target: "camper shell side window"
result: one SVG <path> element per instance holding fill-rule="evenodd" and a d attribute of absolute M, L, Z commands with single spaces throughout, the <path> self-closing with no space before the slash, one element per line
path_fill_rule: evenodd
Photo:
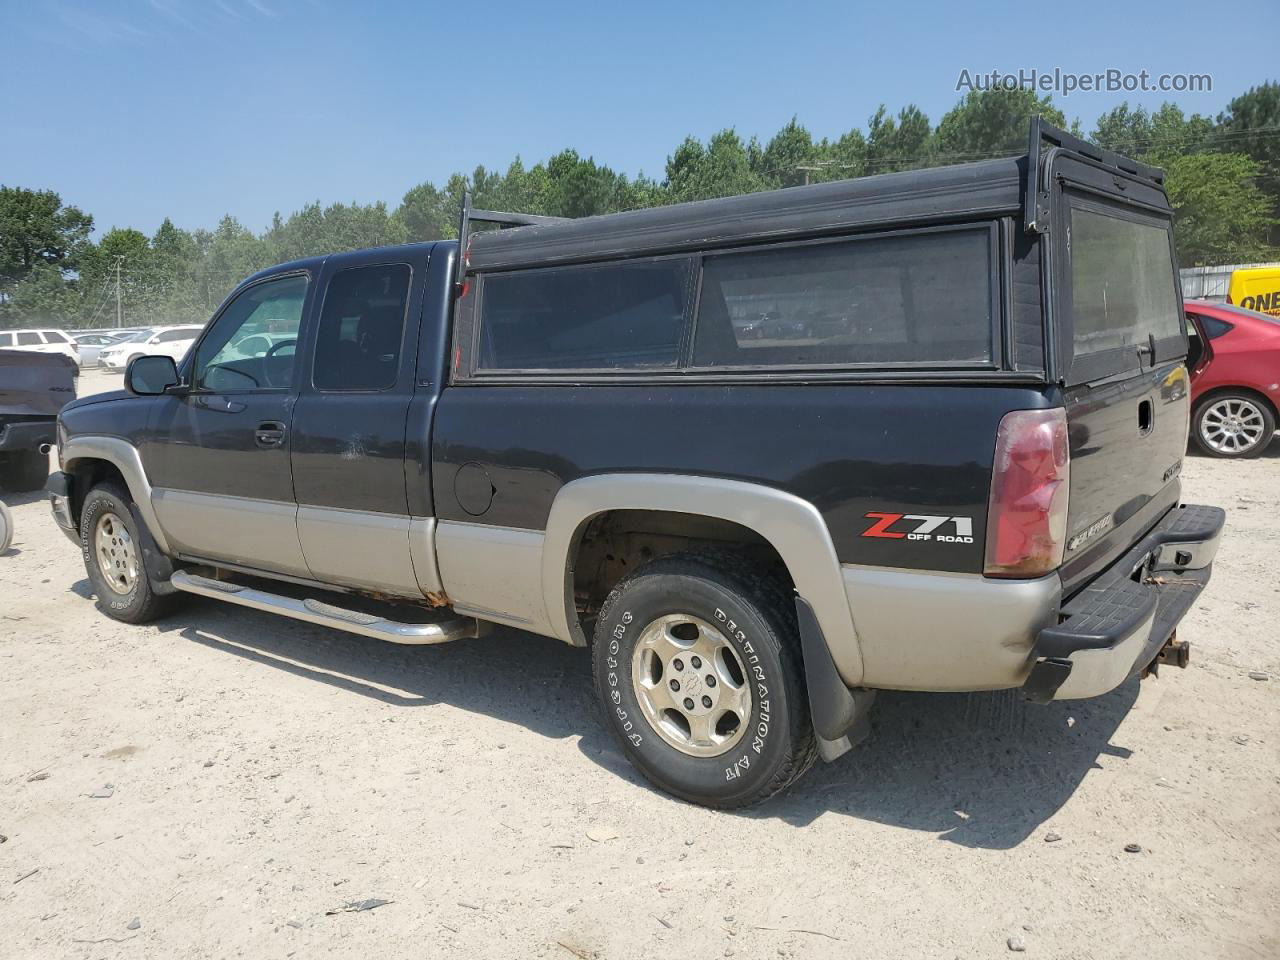
<path fill-rule="evenodd" d="M 478 273 L 458 306 L 458 379 L 620 377 L 754 375 L 791 372 L 1000 371 L 1011 353 L 1007 315 L 1009 256 L 1003 233 L 1016 228 L 1010 218 L 969 223 L 701 250 L 694 256 L 640 257 L 581 264 Z M 1044 369 L 1041 355 L 1026 367 Z"/>

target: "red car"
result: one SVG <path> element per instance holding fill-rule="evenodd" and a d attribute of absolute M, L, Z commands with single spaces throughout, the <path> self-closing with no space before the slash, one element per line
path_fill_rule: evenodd
<path fill-rule="evenodd" d="M 1202 450 L 1210 456 L 1237 458 L 1257 457 L 1268 447 L 1276 430 L 1277 410 L 1280 405 L 1280 318 L 1226 304 L 1188 299 L 1185 304 L 1189 323 L 1192 402 L 1191 435 Z"/>

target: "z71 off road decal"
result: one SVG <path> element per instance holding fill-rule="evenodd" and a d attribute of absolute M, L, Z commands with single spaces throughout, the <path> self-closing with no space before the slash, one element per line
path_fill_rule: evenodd
<path fill-rule="evenodd" d="M 863 537 L 970 544 L 974 543 L 972 517 L 921 515 L 906 515 L 898 513 L 868 512 L 864 516 L 875 521 L 860 535 Z M 937 532 L 945 528 L 945 532 Z"/>

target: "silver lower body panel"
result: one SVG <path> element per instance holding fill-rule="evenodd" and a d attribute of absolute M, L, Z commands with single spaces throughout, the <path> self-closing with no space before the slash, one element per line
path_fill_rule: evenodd
<path fill-rule="evenodd" d="M 864 664 L 864 687 L 927 691 L 967 691 L 1020 686 L 1029 672 L 1031 652 L 1040 629 L 1055 622 L 1061 599 L 1061 586 L 1057 573 L 1033 580 L 994 580 L 974 574 L 941 573 L 845 564 L 842 569 L 846 592 L 858 632 Z"/>

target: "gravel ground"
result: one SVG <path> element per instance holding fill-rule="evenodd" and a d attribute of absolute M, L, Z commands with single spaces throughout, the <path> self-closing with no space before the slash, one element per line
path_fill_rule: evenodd
<path fill-rule="evenodd" d="M 789 793 L 745 814 L 716 813 L 677 802 L 648 788 L 613 747 L 597 717 L 585 652 L 517 632 L 439 647 L 402 648 L 194 598 L 174 617 L 151 627 L 124 627 L 95 610 L 78 552 L 53 525 L 42 496 L 12 497 L 17 540 L 0 564 L 0 957 L 97 958 L 407 956 L 595 958 L 668 957 L 998 957 L 1020 944 L 1031 957 L 1259 958 L 1280 956 L 1280 722 L 1280 577 L 1280 441 L 1260 460 L 1235 463 L 1187 457 L 1183 496 L 1228 508 L 1228 530 L 1211 585 L 1179 633 L 1193 644 L 1192 664 L 1092 701 L 1032 707 L 1009 695 L 881 695 L 870 741 L 835 764 L 818 767 Z M 81 391 L 114 387 L 119 379 L 86 373 Z M 365 900 L 390 901 L 373 909 L 334 911 Z"/>

